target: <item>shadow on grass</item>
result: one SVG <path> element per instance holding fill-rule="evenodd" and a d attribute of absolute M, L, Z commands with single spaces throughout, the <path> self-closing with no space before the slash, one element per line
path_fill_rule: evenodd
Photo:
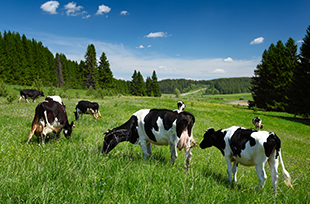
<path fill-rule="evenodd" d="M 203 171 L 203 175 L 208 178 L 209 177 L 214 179 L 218 184 L 226 187 L 227 188 L 231 188 L 240 190 L 243 187 L 240 184 L 232 182 L 233 183 L 229 183 L 227 174 L 225 175 L 222 174 L 213 170 L 208 168 L 204 168 Z"/>
<path fill-rule="evenodd" d="M 278 118 L 286 120 L 293 122 L 299 123 L 310 126 L 310 119 L 303 118 L 293 117 L 289 117 L 274 115 L 272 115 L 261 113 L 261 115 L 265 115 L 265 116 Z"/>

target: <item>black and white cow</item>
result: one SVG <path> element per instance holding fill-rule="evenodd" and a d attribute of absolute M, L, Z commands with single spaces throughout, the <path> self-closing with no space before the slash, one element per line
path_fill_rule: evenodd
<path fill-rule="evenodd" d="M 55 95 L 53 96 L 48 96 L 44 99 L 47 100 L 51 100 L 55 101 L 59 103 L 65 107 L 65 106 L 60 96 Z"/>
<path fill-rule="evenodd" d="M 261 118 L 258 117 L 254 117 L 252 121 L 252 122 L 255 127 L 255 129 L 258 129 L 259 130 L 263 128 L 263 126 Z"/>
<path fill-rule="evenodd" d="M 285 179 L 285 184 L 292 187 L 289 174 L 286 170 L 283 163 L 280 149 L 281 147 L 281 142 L 279 138 L 276 134 L 265 131 L 258 131 L 235 126 L 233 126 L 227 129 L 215 131 L 213 128 L 209 128 L 204 135 L 204 140 L 199 144 L 202 149 L 214 146 L 219 149 L 226 159 L 227 165 L 228 180 L 231 182 L 231 173 L 233 173 L 233 179 L 235 183 L 237 180 L 237 167 L 238 163 L 247 166 L 255 166 L 257 174 L 259 178 L 259 185 L 260 189 L 263 188 L 267 176 L 264 168 L 267 160 L 270 166 L 272 182 L 275 193 L 278 185 L 278 172 L 277 170 L 279 162 L 279 158 Z M 231 162 L 233 162 L 233 166 L 231 166 Z"/>
<path fill-rule="evenodd" d="M 98 119 L 98 115 L 101 119 L 101 115 L 99 111 L 99 104 L 95 102 L 86 101 L 82 100 L 83 101 L 79 101 L 75 109 L 77 110 L 73 113 L 75 114 L 75 119 L 78 120 L 79 120 L 79 114 L 81 114 L 81 120 L 83 114 L 92 114 L 95 119 L 97 120 Z"/>
<path fill-rule="evenodd" d="M 177 147 L 179 150 L 184 149 L 185 151 L 186 169 L 188 170 L 191 158 L 191 142 L 195 143 L 192 134 L 195 119 L 194 115 L 186 111 L 179 113 L 175 111 L 163 109 L 141 109 L 132 115 L 128 121 L 122 125 L 106 132 L 102 147 L 101 152 L 109 153 L 117 144 L 124 141 L 128 141 L 133 144 L 139 144 L 142 148 L 144 158 L 146 159 L 148 154 L 152 156 L 151 144 L 160 145 L 169 145 L 171 154 L 171 165 L 173 165 L 178 155 L 177 152 Z"/>
<path fill-rule="evenodd" d="M 72 121 L 71 124 L 69 124 L 66 112 L 64 106 L 58 102 L 57 102 L 53 100 L 49 99 L 38 104 L 35 110 L 35 115 L 32 123 L 32 127 L 27 139 L 26 145 L 28 144 L 34 133 L 38 138 L 38 140 L 41 136 L 42 140 L 42 144 L 44 145 L 45 138 L 48 134 L 52 132 L 56 133 L 56 139 L 60 138 L 58 137 L 63 128 L 65 137 L 71 137 L 72 129 L 74 126 Z"/>
<path fill-rule="evenodd" d="M 182 111 L 184 111 L 185 107 L 186 107 L 184 103 L 182 101 L 178 101 L 177 105 L 178 109 L 176 110 L 178 113 Z"/>
<path fill-rule="evenodd" d="M 43 96 L 44 98 L 44 94 L 43 91 L 39 91 L 35 89 L 23 89 L 25 90 L 21 90 L 20 93 L 20 97 L 18 101 L 18 104 L 23 97 L 27 102 L 28 104 L 29 102 L 27 98 L 29 97 L 33 98 L 33 102 L 35 102 L 35 99 L 39 96 Z"/>

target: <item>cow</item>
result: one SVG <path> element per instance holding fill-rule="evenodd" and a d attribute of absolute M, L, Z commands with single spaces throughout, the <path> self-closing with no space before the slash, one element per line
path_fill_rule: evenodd
<path fill-rule="evenodd" d="M 59 103 L 65 107 L 65 106 L 61 98 L 60 97 L 60 96 L 55 95 L 53 96 L 48 96 L 44 99 L 47 100 L 51 100 L 55 101 Z"/>
<path fill-rule="evenodd" d="M 21 90 L 20 93 L 20 97 L 18 101 L 18 104 L 23 97 L 27 102 L 28 104 L 29 102 L 27 98 L 29 97 L 33 98 L 33 102 L 35 102 L 35 99 L 39 96 L 43 96 L 44 98 L 44 94 L 43 91 L 39 91 L 35 89 L 23 89 L 25 90 Z"/>
<path fill-rule="evenodd" d="M 255 129 L 258 129 L 259 130 L 263 128 L 262 120 L 258 117 L 254 117 L 252 121 L 252 122 L 255 127 Z"/>
<path fill-rule="evenodd" d="M 228 180 L 231 184 L 231 173 L 233 173 L 233 181 L 237 183 L 237 167 L 238 163 L 247 166 L 255 166 L 257 174 L 259 178 L 259 189 L 263 188 L 267 176 L 264 167 L 266 162 L 268 161 L 271 171 L 272 183 L 275 194 L 276 193 L 278 182 L 278 174 L 277 170 L 279 162 L 279 159 L 282 167 L 285 180 L 285 184 L 293 188 L 291 184 L 291 179 L 289 174 L 286 170 L 283 163 L 280 149 L 281 147 L 281 140 L 275 133 L 242 128 L 242 127 L 233 126 L 227 129 L 215 131 L 213 128 L 209 128 L 204 135 L 203 141 L 199 145 L 203 149 L 213 146 L 219 149 L 225 158 L 227 165 Z M 233 162 L 233 166 L 231 166 L 231 162 Z"/>
<path fill-rule="evenodd" d="M 195 140 L 193 138 L 193 127 L 196 119 L 192 113 L 184 111 L 180 113 L 171 110 L 163 109 L 141 109 L 133 114 L 129 120 L 122 125 L 111 130 L 106 131 L 102 147 L 100 152 L 108 153 L 115 148 L 117 144 L 124 141 L 128 141 L 133 144 L 139 144 L 142 148 L 144 159 L 147 159 L 147 155 L 152 156 L 151 144 L 158 145 L 169 145 L 171 156 L 171 165 L 173 165 L 178 156 L 177 151 L 177 147 L 179 150 L 184 149 L 185 151 L 186 169 L 188 170 L 191 158 L 191 148 L 196 145 L 190 146 L 192 141 L 195 145 Z"/>
<path fill-rule="evenodd" d="M 185 108 L 186 107 L 184 103 L 182 101 L 178 101 L 177 105 L 178 109 L 176 110 L 179 114 L 182 110 L 183 112 Z"/>
<path fill-rule="evenodd" d="M 79 120 L 79 114 L 81 114 L 81 120 L 83 114 L 92 114 L 95 119 L 97 120 L 98 119 L 98 115 L 101 119 L 101 115 L 99 111 L 99 104 L 95 102 L 86 101 L 82 100 L 83 101 L 79 101 L 75 109 L 77 110 L 73 113 L 75 114 L 75 119 L 78 120 Z"/>
<path fill-rule="evenodd" d="M 63 128 L 65 137 L 69 138 L 71 137 L 72 129 L 74 126 L 73 122 L 69 124 L 66 111 L 65 110 L 64 106 L 60 104 L 60 103 L 53 100 L 49 99 L 38 104 L 35 110 L 35 115 L 32 123 L 32 127 L 27 139 L 26 145 L 28 144 L 34 133 L 38 138 L 38 140 L 41 136 L 42 140 L 42 143 L 44 146 L 45 138 L 49 133 L 54 132 L 56 135 L 56 139 L 60 138 L 58 137 Z"/>

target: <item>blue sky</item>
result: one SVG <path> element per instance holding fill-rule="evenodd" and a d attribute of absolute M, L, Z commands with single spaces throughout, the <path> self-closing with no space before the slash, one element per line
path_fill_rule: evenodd
<path fill-rule="evenodd" d="M 173 0 L 117 0 L 43 1 L 34 0 L 30 1 L 11 0 L 7 1 L 1 0 L 0 13 L 0 32 L 9 31 L 25 34 L 27 38 L 40 41 L 54 53 L 64 53 L 68 59 L 79 61 L 83 60 L 88 44 L 94 44 L 98 59 L 103 51 L 106 52 L 114 78 L 130 80 L 134 70 L 140 71 L 144 77 L 151 76 L 154 69 L 159 79 L 172 78 L 172 79 L 181 78 L 203 80 L 226 77 L 232 77 L 253 76 L 256 65 L 260 62 L 263 51 L 269 47 L 271 43 L 276 44 L 280 39 L 284 44 L 291 36 L 299 46 L 306 33 L 306 29 L 310 24 L 310 0 L 291 1 L 273 1 L 237 1 L 227 0 L 223 1 Z"/>

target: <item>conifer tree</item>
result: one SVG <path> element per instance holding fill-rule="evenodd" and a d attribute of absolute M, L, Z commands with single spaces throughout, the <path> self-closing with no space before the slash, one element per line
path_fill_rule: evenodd
<path fill-rule="evenodd" d="M 161 97 L 161 93 L 159 84 L 155 70 L 154 69 L 152 76 L 152 91 L 155 97 Z"/>
<path fill-rule="evenodd" d="M 147 96 L 154 96 L 153 89 L 153 82 L 151 78 L 149 77 L 147 77 L 145 84 L 146 90 L 145 91 Z"/>
<path fill-rule="evenodd" d="M 91 45 L 88 45 L 86 54 L 85 55 L 85 83 L 87 88 L 92 88 L 94 89 L 98 87 L 98 74 L 97 67 L 96 54 L 95 47 L 93 44 L 89 44 Z"/>
<path fill-rule="evenodd" d="M 114 88 L 115 86 L 113 79 L 113 74 L 110 68 L 110 65 L 104 52 L 102 52 L 102 54 L 100 58 L 98 69 L 98 81 L 99 87 L 105 89 Z"/>

